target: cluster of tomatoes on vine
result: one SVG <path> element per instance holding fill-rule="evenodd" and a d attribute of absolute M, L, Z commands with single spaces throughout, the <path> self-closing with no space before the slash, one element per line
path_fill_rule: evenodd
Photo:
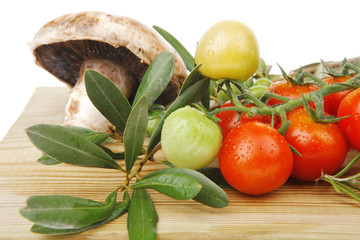
<path fill-rule="evenodd" d="M 217 122 L 221 127 L 224 139 L 219 155 L 220 169 L 224 177 L 230 185 L 242 192 L 257 195 L 273 191 L 283 185 L 290 178 L 302 181 L 313 181 L 319 178 L 324 174 L 334 174 L 343 164 L 350 149 L 360 150 L 360 141 L 358 137 L 360 133 L 360 89 L 349 89 L 324 96 L 319 104 L 304 101 L 304 105 L 287 112 L 284 117 L 268 115 L 258 115 L 250 116 L 245 113 L 239 113 L 235 111 L 224 111 L 214 115 L 221 120 Z M 284 79 L 272 83 L 266 92 L 279 95 L 288 99 L 301 99 L 304 95 L 315 92 L 321 87 L 314 83 L 296 84 Z M 346 76 L 331 76 L 322 80 L 327 84 L 343 83 L 351 79 L 357 80 L 358 76 L 353 73 Z M 265 101 L 266 106 L 279 106 L 287 104 L 279 98 L 270 98 Z M 230 107 L 234 104 L 228 101 L 221 108 Z M 255 104 L 247 103 L 248 108 Z M 324 109 L 316 110 L 317 105 Z"/>
<path fill-rule="evenodd" d="M 273 82 L 269 76 L 258 75 L 254 80 L 254 71 L 262 67 L 265 74 L 269 71 L 259 59 L 256 38 L 247 26 L 234 21 L 224 21 L 213 26 L 203 37 L 198 44 L 195 59 L 196 64 L 201 64 L 200 71 L 203 75 L 213 79 L 224 78 L 215 82 L 214 98 L 223 105 L 209 112 L 200 107 L 203 112 L 191 107 L 180 109 L 171 114 L 165 122 L 161 139 L 163 151 L 168 160 L 176 166 L 198 169 L 206 166 L 218 156 L 221 173 L 227 182 L 234 188 L 244 193 L 258 195 L 270 192 L 282 186 L 290 177 L 302 181 L 313 181 L 325 174 L 333 174 L 342 166 L 350 149 L 360 150 L 360 105 L 359 68 L 344 61 L 341 72 L 337 73 L 329 69 L 327 78 L 321 79 L 299 70 L 295 78 L 290 77 L 282 70 L 283 78 Z M 241 49 L 237 45 L 239 41 L 248 42 L 246 49 Z"/>

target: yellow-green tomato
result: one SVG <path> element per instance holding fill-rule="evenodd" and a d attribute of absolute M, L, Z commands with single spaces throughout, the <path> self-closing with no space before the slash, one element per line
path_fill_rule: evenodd
<path fill-rule="evenodd" d="M 257 79 L 255 83 L 252 85 L 257 86 L 263 86 L 268 87 L 273 83 L 270 79 L 266 78 L 261 78 Z"/>
<path fill-rule="evenodd" d="M 151 136 L 156 127 L 160 120 L 160 118 L 153 118 L 148 120 L 147 131 L 148 136 Z"/>
<path fill-rule="evenodd" d="M 232 20 L 224 20 L 213 25 L 202 37 L 198 43 L 195 55 L 195 61 L 196 65 L 202 64 L 199 70 L 207 77 L 215 79 L 227 78 L 241 81 L 245 81 L 255 73 L 258 67 L 260 59 L 258 43 L 255 35 L 249 27 L 243 23 Z"/>
<path fill-rule="evenodd" d="M 267 93 L 268 87 L 259 85 L 256 86 L 251 86 L 253 87 L 249 88 L 249 93 L 256 97 L 256 98 L 260 98 L 266 91 Z"/>
<path fill-rule="evenodd" d="M 221 132 L 218 126 L 213 121 L 209 119 L 201 112 L 193 108 L 186 106 L 175 111 L 168 116 L 164 123 L 161 135 L 161 144 L 163 152 L 168 161 L 177 167 L 182 167 L 196 170 L 205 167 L 217 157 L 220 149 L 222 138 Z"/>

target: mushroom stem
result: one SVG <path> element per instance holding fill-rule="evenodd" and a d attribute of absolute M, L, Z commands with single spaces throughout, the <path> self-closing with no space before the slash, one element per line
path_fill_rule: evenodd
<path fill-rule="evenodd" d="M 81 67 L 78 80 L 75 86 L 71 89 L 68 100 L 65 107 L 65 116 L 63 125 L 69 125 L 89 128 L 101 132 L 109 132 L 113 125 L 96 109 L 90 100 L 86 92 L 85 86 L 84 75 L 86 69 L 96 70 L 106 76 L 113 81 L 115 85 L 119 87 L 122 92 L 128 99 L 132 97 L 137 87 L 137 78 L 127 69 L 121 65 L 109 60 L 90 59 L 84 61 Z"/>

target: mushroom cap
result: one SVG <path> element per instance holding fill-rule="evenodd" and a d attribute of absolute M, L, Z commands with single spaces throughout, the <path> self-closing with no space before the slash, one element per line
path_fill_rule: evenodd
<path fill-rule="evenodd" d="M 187 71 L 184 63 L 178 53 L 153 29 L 133 19 L 122 16 L 116 16 L 100 12 L 82 12 L 64 15 L 53 20 L 44 25 L 36 34 L 33 40 L 28 44 L 34 55 L 36 63 L 45 69 L 59 79 L 71 86 L 75 85 L 78 79 L 81 65 L 84 60 L 97 58 L 108 59 L 118 62 L 134 73 L 138 80 L 140 82 L 147 68 L 154 58 L 160 53 L 164 51 L 168 51 L 174 53 L 175 59 L 175 67 L 173 76 L 169 85 L 165 91 L 159 98 L 157 102 L 166 105 L 175 99 L 178 93 L 180 87 L 187 75 Z"/>

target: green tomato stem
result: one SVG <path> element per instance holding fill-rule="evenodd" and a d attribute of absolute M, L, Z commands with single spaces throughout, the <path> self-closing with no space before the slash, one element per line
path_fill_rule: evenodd
<path fill-rule="evenodd" d="M 354 64 L 347 63 L 343 66 L 347 69 L 350 69 L 358 73 L 360 73 L 360 68 L 354 65 Z"/>
<path fill-rule="evenodd" d="M 324 86 L 328 84 L 326 83 L 312 74 L 307 72 L 303 72 L 299 75 L 299 79 L 303 79 L 302 80 L 306 78 L 309 78 L 315 82 L 315 84 L 319 85 L 320 86 Z"/>
<path fill-rule="evenodd" d="M 209 112 L 209 115 L 213 115 L 223 111 L 227 111 L 231 110 L 232 111 L 243 112 L 248 114 L 259 115 L 280 115 L 282 111 L 288 112 L 297 108 L 304 104 L 303 98 L 296 99 L 292 99 L 277 97 L 272 93 L 268 93 L 267 92 L 268 96 L 275 97 L 282 100 L 286 100 L 284 104 L 274 107 L 265 105 L 249 108 L 240 103 L 237 97 L 230 87 L 229 83 L 226 82 L 227 89 L 230 95 L 230 98 L 235 107 L 227 108 L 219 108 Z M 348 80 L 342 84 L 325 84 L 319 89 L 311 93 L 306 94 L 304 97 L 307 103 L 313 101 L 311 95 L 315 94 L 319 96 L 326 96 L 338 92 L 354 88 L 354 83 L 360 79 L 360 75 L 356 75 L 356 76 Z M 250 97 L 252 101 L 253 99 Z"/>
<path fill-rule="evenodd" d="M 250 94 L 246 93 L 243 94 L 243 95 L 245 99 L 249 99 L 250 100 L 258 107 L 265 107 L 266 105 L 257 98 L 254 96 Z"/>
<path fill-rule="evenodd" d="M 283 101 L 285 103 L 291 100 L 291 99 L 280 95 L 269 92 L 265 92 L 267 93 L 264 93 L 264 97 L 267 99 L 272 98 Z"/>

